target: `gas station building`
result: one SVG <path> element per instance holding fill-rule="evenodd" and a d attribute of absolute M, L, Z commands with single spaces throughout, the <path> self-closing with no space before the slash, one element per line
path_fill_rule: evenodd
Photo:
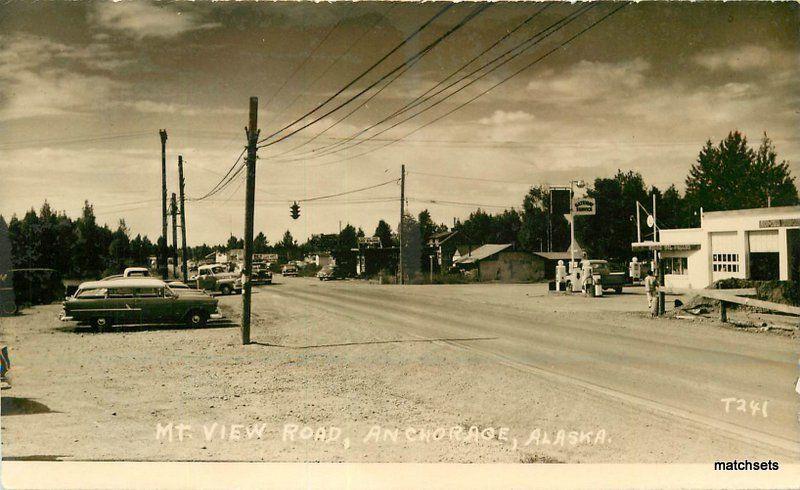
<path fill-rule="evenodd" d="M 633 242 L 632 247 L 635 252 L 657 251 L 664 271 L 664 285 L 669 288 L 705 288 L 719 279 L 736 278 L 759 280 L 800 280 L 800 206 L 788 206 L 701 213 L 701 226 L 697 228 L 659 230 L 657 242 Z M 648 257 L 638 257 L 644 261 Z"/>

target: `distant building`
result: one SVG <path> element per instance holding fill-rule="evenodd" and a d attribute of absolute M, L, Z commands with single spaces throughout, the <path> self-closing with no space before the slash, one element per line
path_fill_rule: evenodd
<path fill-rule="evenodd" d="M 455 229 L 450 231 L 445 231 L 432 234 L 428 240 L 427 245 L 430 248 L 435 250 L 437 264 L 440 268 L 444 265 L 450 266 L 453 262 L 453 258 L 459 246 L 464 244 L 464 235 Z"/>
<path fill-rule="evenodd" d="M 659 230 L 659 240 L 632 244 L 633 251 L 657 251 L 659 255 L 659 268 L 664 271 L 664 282 L 667 287 L 686 288 L 704 288 L 718 280 L 728 278 L 763 280 L 800 280 L 800 206 L 788 206 L 701 213 L 701 224 L 699 228 Z"/>
<path fill-rule="evenodd" d="M 464 270 L 475 270 L 479 281 L 489 282 L 493 281 L 510 283 L 539 281 L 545 278 L 545 263 L 544 259 L 528 252 L 514 251 L 511 244 L 487 244 L 467 251 L 463 255 L 459 251 L 454 258 L 454 265 L 458 268 Z"/>
<path fill-rule="evenodd" d="M 327 252 L 318 253 L 309 255 L 305 257 L 304 262 L 307 264 L 313 264 L 319 267 L 324 267 L 331 264 L 333 261 L 331 254 Z"/>

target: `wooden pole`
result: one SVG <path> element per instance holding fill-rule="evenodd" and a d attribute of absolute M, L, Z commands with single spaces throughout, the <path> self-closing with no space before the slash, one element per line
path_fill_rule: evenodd
<path fill-rule="evenodd" d="M 167 261 L 168 252 L 167 223 L 167 198 L 166 175 L 166 158 L 165 149 L 167 138 L 167 133 L 165 129 L 161 129 L 159 133 L 161 141 L 162 167 L 162 241 L 160 249 L 161 261 L 161 267 L 162 278 L 166 281 L 168 272 Z"/>
<path fill-rule="evenodd" d="M 177 231 L 177 202 L 176 195 L 173 191 L 171 195 L 170 206 L 172 226 L 172 238 L 173 272 L 173 276 L 177 278 L 178 262 L 178 254 Z"/>
<path fill-rule="evenodd" d="M 401 164 L 401 183 L 400 206 L 400 222 L 398 231 L 399 245 L 399 283 L 404 285 L 405 281 L 404 259 L 403 254 L 404 250 L 403 237 L 403 229 L 405 209 L 405 166 Z"/>
<path fill-rule="evenodd" d="M 242 302 L 243 306 L 242 315 L 241 335 L 243 345 L 250 344 L 251 301 L 252 285 L 250 279 L 252 270 L 254 216 L 254 204 L 256 169 L 257 145 L 259 133 L 258 127 L 258 97 L 250 97 L 249 112 L 249 126 L 245 129 L 248 143 L 247 150 L 247 159 L 246 163 L 247 173 L 245 209 L 244 254 L 244 267 L 242 279 Z"/>
<path fill-rule="evenodd" d="M 181 246 L 182 254 L 182 261 L 181 268 L 184 283 L 188 281 L 188 275 L 186 231 L 185 206 L 185 184 L 183 168 L 183 160 L 182 155 L 179 155 L 178 160 L 179 182 L 179 188 L 180 210 L 179 208 L 180 220 L 181 236 L 182 242 Z"/>

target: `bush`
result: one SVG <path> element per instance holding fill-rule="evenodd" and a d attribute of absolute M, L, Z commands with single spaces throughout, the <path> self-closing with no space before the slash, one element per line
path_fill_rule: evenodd
<path fill-rule="evenodd" d="M 19 306 L 49 304 L 55 301 L 64 299 L 65 295 L 65 287 L 63 283 L 59 272 L 51 269 L 22 269 L 13 271 L 13 279 L 15 303 Z"/>
<path fill-rule="evenodd" d="M 298 277 L 316 277 L 317 272 L 322 268 L 314 264 L 309 264 L 304 267 L 298 269 Z"/>

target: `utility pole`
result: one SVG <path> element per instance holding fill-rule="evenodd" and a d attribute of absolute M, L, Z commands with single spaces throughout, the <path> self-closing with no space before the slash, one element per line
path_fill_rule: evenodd
<path fill-rule="evenodd" d="M 160 253 L 161 257 L 161 264 L 162 278 L 166 281 L 168 272 L 167 261 L 167 257 L 168 253 L 167 248 L 167 199 L 166 176 L 166 150 L 167 133 L 165 129 L 159 131 L 161 142 L 162 164 L 162 241 Z"/>
<path fill-rule="evenodd" d="M 242 317 L 241 334 L 243 346 L 250 343 L 251 301 L 252 284 L 250 280 L 252 269 L 254 216 L 254 203 L 256 168 L 257 144 L 259 135 L 258 122 L 258 97 L 250 97 L 249 106 L 249 126 L 245 128 L 248 145 L 247 150 L 247 159 L 246 163 L 247 171 L 245 210 L 244 253 L 244 267 L 242 281 Z"/>
<path fill-rule="evenodd" d="M 405 167 L 403 163 L 401 166 L 401 183 L 400 206 L 400 222 L 398 231 L 399 245 L 399 283 L 404 285 L 404 263 L 403 254 L 404 250 L 403 241 L 403 228 L 405 208 Z"/>
<path fill-rule="evenodd" d="M 186 236 L 185 203 L 185 183 L 183 169 L 183 159 L 181 154 L 178 157 L 179 185 L 179 191 L 180 207 L 179 211 L 180 215 L 180 223 L 182 243 L 181 249 L 182 255 L 182 261 L 181 268 L 184 283 L 188 281 L 187 249 Z"/>
<path fill-rule="evenodd" d="M 176 194 L 173 192 L 171 195 L 170 207 L 172 224 L 172 238 L 173 248 L 172 252 L 173 258 L 173 276 L 177 277 L 178 263 L 178 254 L 177 231 L 177 207 Z"/>

